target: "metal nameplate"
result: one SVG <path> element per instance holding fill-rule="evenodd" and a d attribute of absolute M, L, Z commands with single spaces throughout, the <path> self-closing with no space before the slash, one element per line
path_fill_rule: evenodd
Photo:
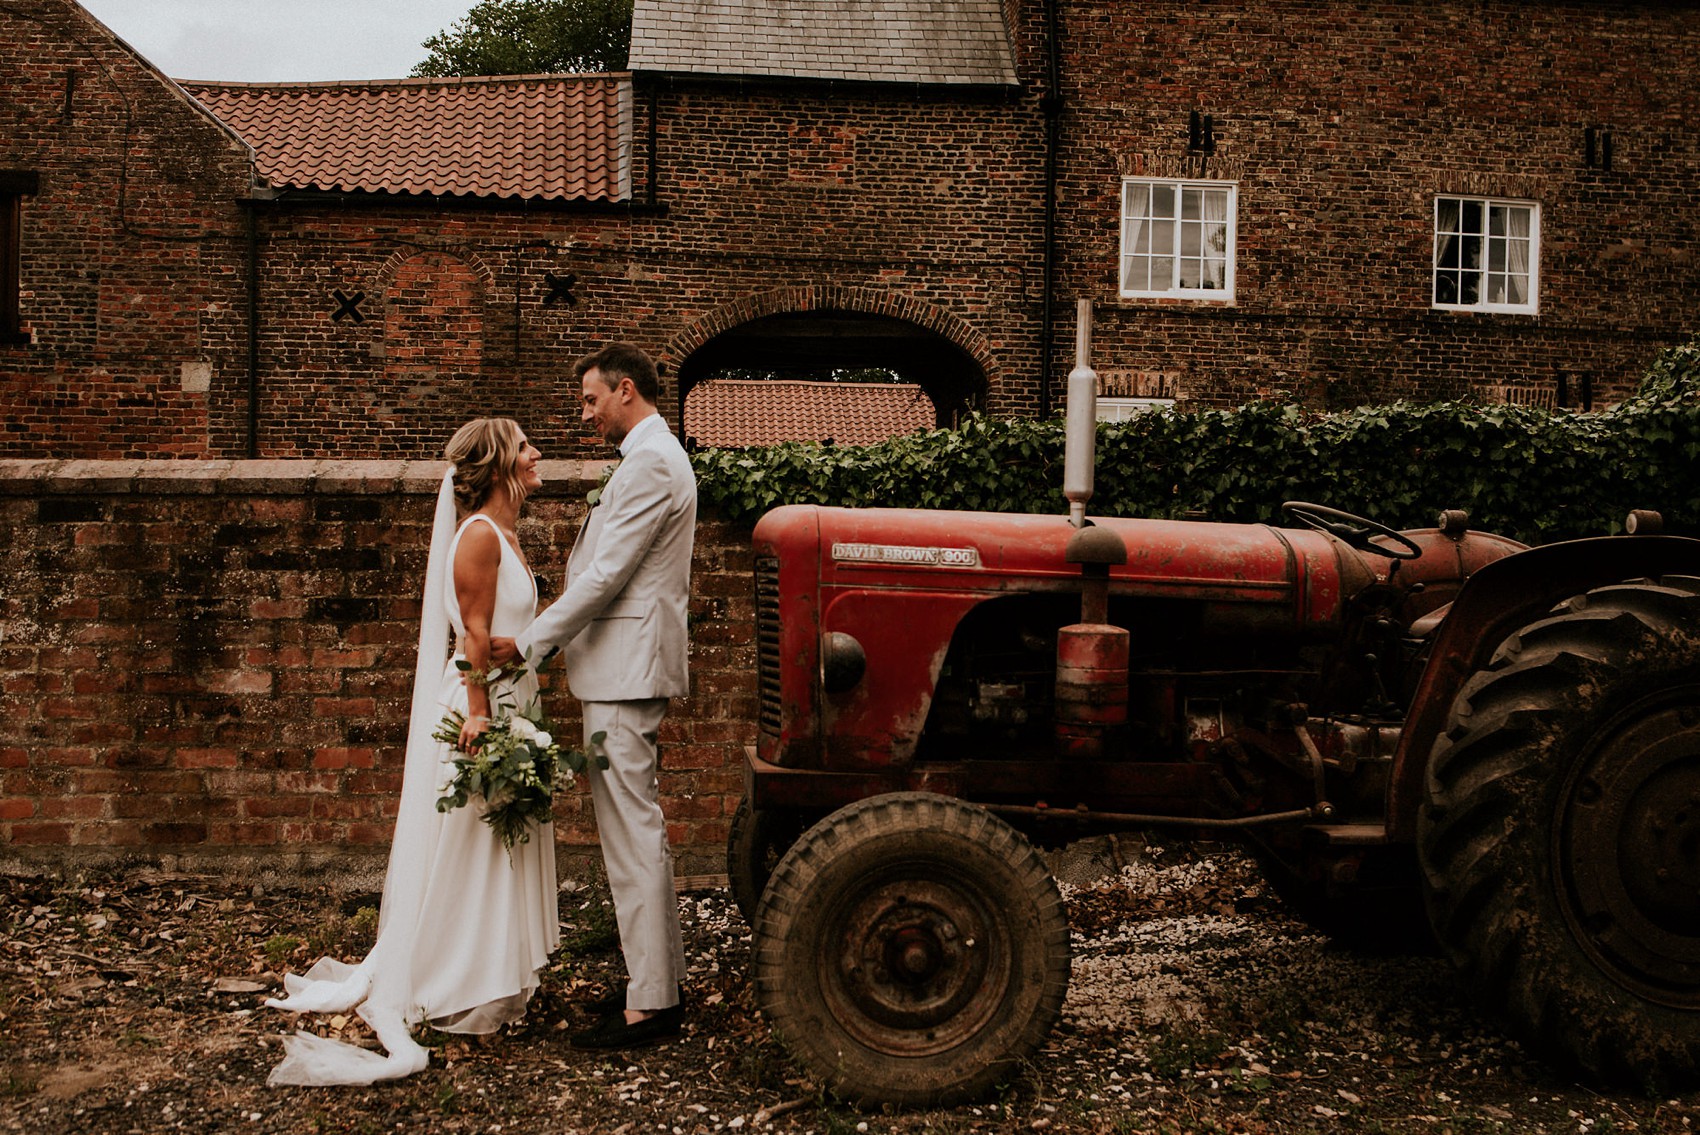
<path fill-rule="evenodd" d="M 977 547 L 950 548 L 860 543 L 833 543 L 831 551 L 831 558 L 836 562 L 912 566 L 966 568 L 979 568 L 981 563 Z"/>

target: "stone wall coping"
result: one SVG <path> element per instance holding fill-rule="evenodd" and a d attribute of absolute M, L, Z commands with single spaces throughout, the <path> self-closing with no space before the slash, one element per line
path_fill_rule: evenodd
<path fill-rule="evenodd" d="M 11 460 L 0 460 L 0 497 L 109 493 L 171 495 L 302 495 L 423 494 L 435 491 L 447 466 L 442 460 L 218 459 L 186 460 Z M 578 494 L 599 481 L 611 460 L 555 459 L 538 463 L 545 482 L 538 496 Z"/>

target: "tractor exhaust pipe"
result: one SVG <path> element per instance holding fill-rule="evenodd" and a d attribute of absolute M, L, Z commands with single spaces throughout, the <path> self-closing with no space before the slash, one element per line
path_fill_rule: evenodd
<path fill-rule="evenodd" d="M 1082 569 L 1081 622 L 1059 629 L 1057 669 L 1055 679 L 1055 726 L 1057 745 L 1065 755 L 1086 760 L 1104 757 L 1110 738 L 1125 729 L 1128 718 L 1130 637 L 1128 630 L 1108 624 L 1109 568 L 1127 561 L 1126 547 L 1119 536 L 1086 520 L 1085 509 L 1094 492 L 1097 375 L 1090 365 L 1092 321 L 1091 300 L 1077 300 L 1076 364 L 1068 378 L 1064 494 L 1069 503 L 1069 523 L 1077 529 L 1068 542 L 1064 558 Z"/>
<path fill-rule="evenodd" d="M 1067 403 L 1065 425 L 1064 495 L 1069 503 L 1069 522 L 1078 529 L 1086 525 L 1085 509 L 1094 492 L 1097 375 L 1090 365 L 1092 326 L 1092 301 L 1088 298 L 1077 299 L 1076 361 L 1067 381 Z"/>

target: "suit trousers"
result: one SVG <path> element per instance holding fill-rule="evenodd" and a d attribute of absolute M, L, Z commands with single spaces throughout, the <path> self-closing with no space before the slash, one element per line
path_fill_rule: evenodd
<path fill-rule="evenodd" d="M 686 971 L 673 864 L 663 813 L 659 805 L 657 735 L 669 699 L 582 703 L 586 748 L 595 732 L 605 732 L 602 748 L 609 767 L 587 770 L 605 867 L 610 886 L 629 980 L 626 1007 L 633 1010 L 655 1010 L 677 1004 L 678 986 Z"/>

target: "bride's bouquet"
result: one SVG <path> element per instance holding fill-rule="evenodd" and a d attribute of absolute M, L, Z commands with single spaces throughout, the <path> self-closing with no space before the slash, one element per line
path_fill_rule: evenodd
<path fill-rule="evenodd" d="M 524 707 L 517 706 L 510 692 L 498 700 L 493 693 L 490 720 L 472 753 L 460 752 L 458 745 L 466 714 L 454 709 L 447 713 L 431 736 L 450 746 L 456 754 L 446 765 L 453 772 L 438 789 L 437 811 L 446 812 L 465 805 L 476 796 L 487 803 L 483 818 L 510 854 L 516 844 L 529 842 L 533 828 L 551 818 L 554 791 L 569 784 L 594 760 L 599 767 L 607 767 L 599 748 L 605 734 L 599 731 L 590 738 L 590 753 L 559 743 L 537 697 Z"/>

